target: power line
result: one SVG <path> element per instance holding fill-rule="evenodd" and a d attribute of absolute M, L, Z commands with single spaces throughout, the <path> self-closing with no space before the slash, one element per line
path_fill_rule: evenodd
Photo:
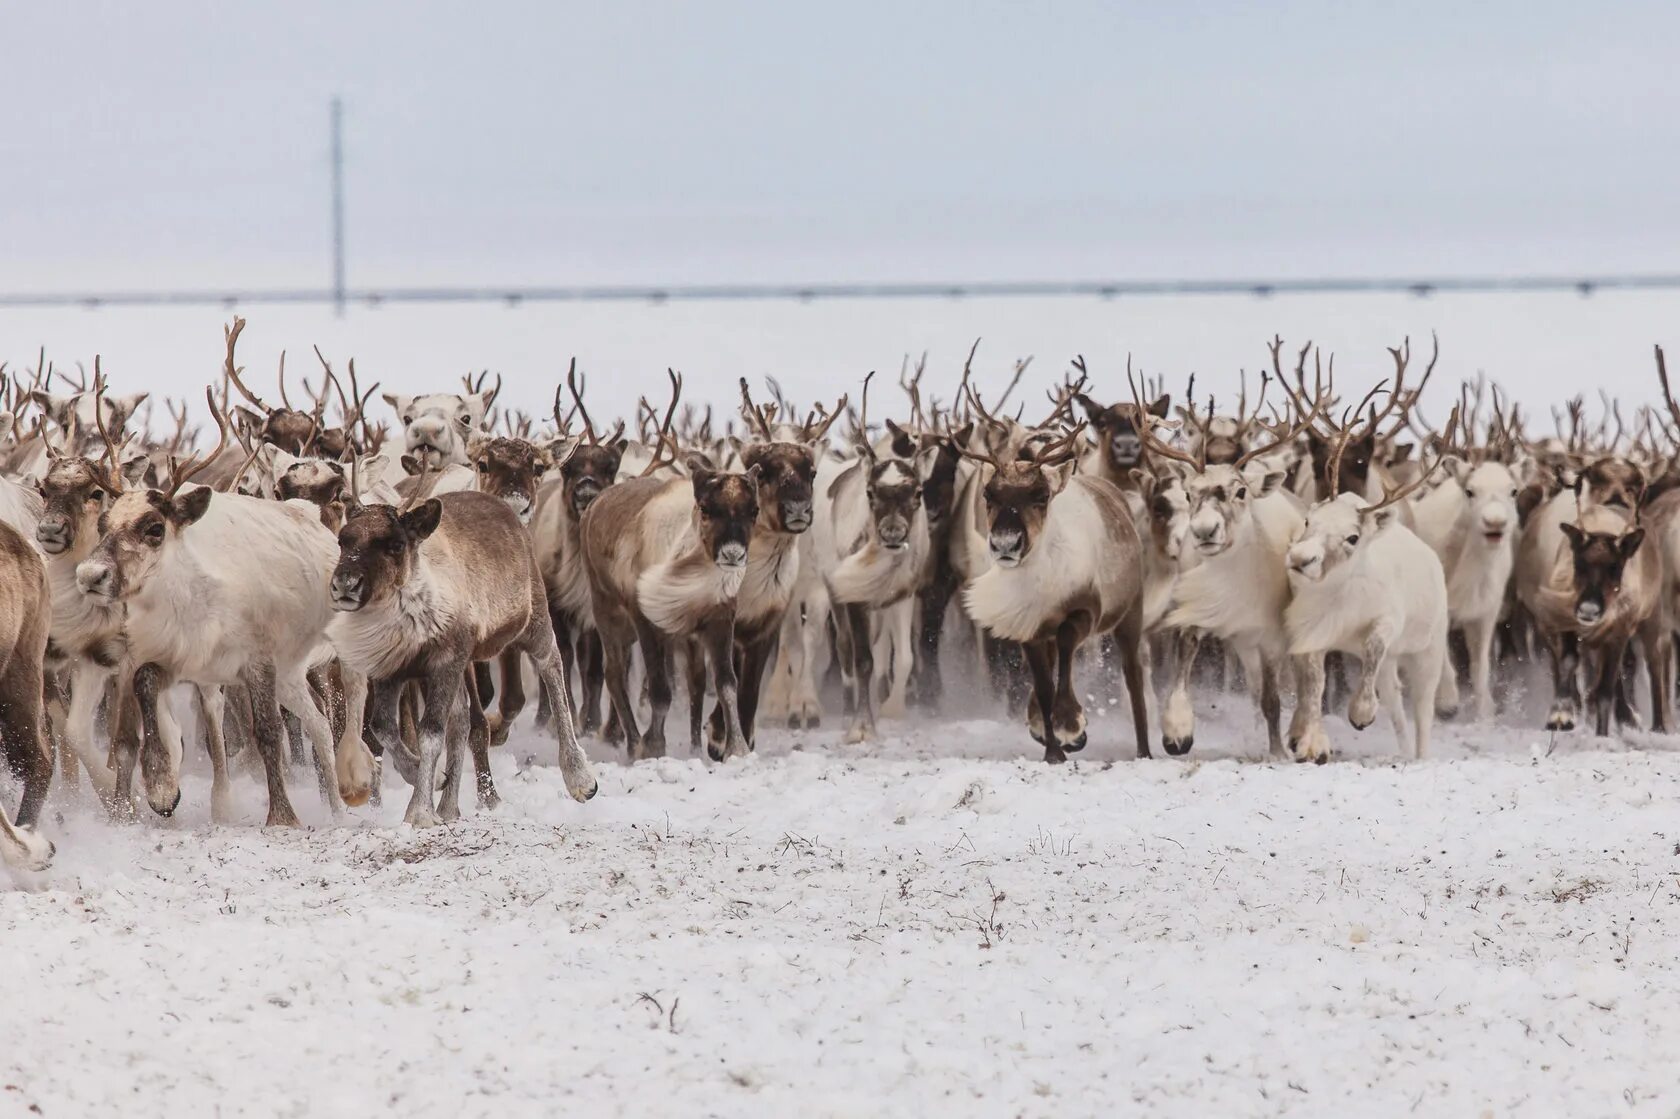
<path fill-rule="evenodd" d="M 342 244 L 335 248 L 335 286 L 331 289 L 287 288 L 136 290 L 0 293 L 0 307 L 42 307 L 171 306 L 261 304 L 331 304 L 341 309 L 346 305 L 498 303 L 736 301 L 1088 297 L 1101 298 L 1204 295 L 1399 294 L 1573 293 L 1585 296 L 1600 291 L 1680 289 L 1680 273 L 1618 274 L 1574 276 L 1517 275 L 1416 278 L 1394 277 L 1021 281 L 770 284 L 584 285 L 519 286 L 511 285 L 404 287 L 350 289 L 343 286 Z"/>

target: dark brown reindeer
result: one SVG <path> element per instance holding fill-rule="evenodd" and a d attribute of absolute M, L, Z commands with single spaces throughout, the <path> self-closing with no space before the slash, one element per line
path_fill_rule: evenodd
<path fill-rule="evenodd" d="M 568 791 L 579 802 L 594 797 L 598 785 L 574 732 L 563 669 L 550 622 L 541 576 L 529 537 L 505 501 L 477 491 L 458 491 L 421 501 L 409 508 L 352 504 L 339 537 L 339 558 L 330 581 L 335 618 L 328 632 L 345 663 L 369 676 L 369 725 L 379 745 L 392 752 L 400 770 L 413 769 L 413 794 L 404 816 L 407 823 L 425 827 L 457 816 L 463 746 L 470 737 L 482 806 L 493 806 L 497 799 L 488 765 L 488 728 L 474 696 L 471 665 L 514 650 L 530 658 L 556 712 L 559 762 Z M 424 704 L 416 757 L 410 758 L 399 734 L 398 706 L 402 687 L 408 680 L 419 683 Z M 447 757 L 442 800 L 434 807 L 435 774 L 440 751 Z"/>

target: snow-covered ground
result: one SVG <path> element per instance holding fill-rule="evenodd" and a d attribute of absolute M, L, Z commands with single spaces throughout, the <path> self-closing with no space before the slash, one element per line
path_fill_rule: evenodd
<path fill-rule="evenodd" d="M 1354 755 L 1322 768 L 1261 763 L 1245 704 L 1219 703 L 1190 758 L 1137 762 L 1116 717 L 1098 719 L 1078 764 L 1049 769 L 1021 729 L 992 721 L 892 724 L 879 745 L 842 747 L 836 731 L 766 732 L 756 757 L 721 768 L 683 757 L 625 767 L 597 746 L 603 792 L 588 806 L 567 799 L 549 745 L 524 732 L 494 756 L 504 807 L 427 833 L 400 827 L 401 781 L 388 774 L 385 805 L 328 828 L 306 773 L 293 774 L 298 806 L 317 827 L 291 833 L 262 830 L 260 787 L 241 784 L 249 826 L 210 828 L 204 776 L 189 778 L 178 818 L 115 827 L 73 802 L 48 827 L 60 856 L 40 882 L 0 895 L 10 1025 L 0 1052 L 0 1112 L 46 1114 L 573 1115 L 1672 1114 L 1680 1107 L 1680 767 L 1663 742 L 1624 746 L 1517 731 L 1444 729 L 1432 761 L 1393 764 L 1387 732 L 1330 731 Z"/>

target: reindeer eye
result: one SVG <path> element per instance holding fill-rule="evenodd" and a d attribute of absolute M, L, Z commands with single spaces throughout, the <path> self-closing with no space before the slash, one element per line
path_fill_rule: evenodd
<path fill-rule="evenodd" d="M 1354 547 L 1359 543 L 1360 537 L 1357 533 L 1346 537 L 1346 544 L 1350 547 Z"/>
<path fill-rule="evenodd" d="M 387 553 L 394 556 L 398 556 L 402 555 L 405 549 L 403 541 L 399 539 L 394 538 L 385 542 L 384 548 Z"/>
<path fill-rule="evenodd" d="M 464 428 L 469 428 L 471 425 L 471 419 L 470 415 L 462 415 L 457 418 L 457 422 Z"/>
<path fill-rule="evenodd" d="M 161 540 L 165 534 L 165 529 L 162 521 L 156 521 L 149 524 L 145 530 L 145 536 L 150 540 Z"/>
<path fill-rule="evenodd" d="M 1248 491 L 1245 486 L 1244 488 L 1239 488 L 1236 494 L 1236 500 L 1246 500 L 1248 495 Z"/>
<path fill-rule="evenodd" d="M 480 473 L 487 473 L 489 468 L 488 463 L 484 461 L 480 461 L 477 465 L 477 468 Z"/>

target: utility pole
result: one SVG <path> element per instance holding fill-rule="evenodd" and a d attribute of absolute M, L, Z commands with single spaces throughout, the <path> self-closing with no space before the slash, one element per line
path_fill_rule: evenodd
<path fill-rule="evenodd" d="M 341 98 L 334 96 L 330 104 L 331 138 L 332 248 L 333 292 L 336 314 L 342 318 L 345 308 L 344 212 L 343 197 L 342 114 Z"/>

